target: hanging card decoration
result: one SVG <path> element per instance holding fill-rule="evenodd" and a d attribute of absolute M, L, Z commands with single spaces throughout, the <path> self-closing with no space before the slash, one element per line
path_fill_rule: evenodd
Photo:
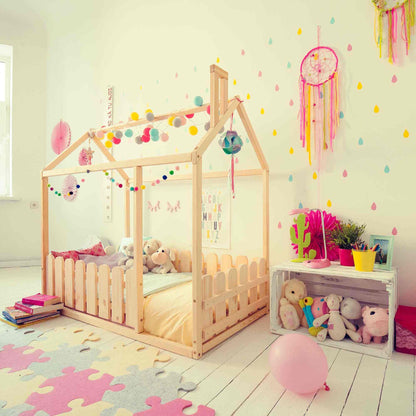
<path fill-rule="evenodd" d="M 397 63 L 398 59 L 398 39 L 401 37 L 404 42 L 407 56 L 411 39 L 411 35 L 415 22 L 415 0 L 372 0 L 376 8 L 375 32 L 376 40 L 380 53 L 380 57 L 382 57 L 382 47 L 385 36 L 384 33 L 384 26 L 388 27 L 387 47 L 388 51 L 389 62 L 393 63 Z"/>
<path fill-rule="evenodd" d="M 58 155 L 70 145 L 71 139 L 71 132 L 69 124 L 61 120 L 54 128 L 52 132 L 51 139 L 51 143 L 53 151 Z"/>
<path fill-rule="evenodd" d="M 338 106 L 339 102 L 338 81 L 338 59 L 336 54 L 330 47 L 319 46 L 309 51 L 302 61 L 300 69 L 300 79 L 299 83 L 300 87 L 300 138 L 309 155 L 309 164 L 312 165 L 312 154 L 314 154 L 314 159 L 318 159 L 318 170 L 320 170 L 323 152 L 329 149 L 333 152 L 333 143 L 339 122 L 339 110 Z"/>

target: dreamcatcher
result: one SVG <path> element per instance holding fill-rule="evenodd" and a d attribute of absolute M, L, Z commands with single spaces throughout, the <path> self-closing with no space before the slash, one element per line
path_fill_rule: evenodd
<path fill-rule="evenodd" d="M 383 33 L 384 17 L 386 17 L 388 29 L 388 52 L 389 62 L 393 63 L 397 63 L 397 40 L 400 35 L 405 43 L 407 56 L 411 37 L 411 32 L 415 23 L 415 0 L 372 0 L 376 7 L 375 24 L 375 33 L 376 41 L 380 51 L 380 58 L 382 55 Z M 401 28 L 398 29 L 399 14 L 401 22 L 400 21 Z"/>
<path fill-rule="evenodd" d="M 337 128 L 339 124 L 339 111 L 338 106 L 339 102 L 338 81 L 338 58 L 334 51 L 329 47 L 319 46 L 319 27 L 318 30 L 318 46 L 310 51 L 303 59 L 300 68 L 300 78 L 299 82 L 300 88 L 300 138 L 309 155 L 309 164 L 312 165 L 311 154 L 314 153 L 314 158 L 318 159 L 318 170 L 320 169 L 323 151 L 329 149 L 333 152 L 333 142 Z"/>
<path fill-rule="evenodd" d="M 231 117 L 230 129 L 220 138 L 218 142 L 224 153 L 231 156 L 231 165 L 230 169 L 231 185 L 232 197 L 235 198 L 234 173 L 234 167 L 235 163 L 234 159 L 234 155 L 240 151 L 243 145 L 243 141 L 238 135 L 236 131 L 232 130 L 233 120 L 233 113 Z"/>

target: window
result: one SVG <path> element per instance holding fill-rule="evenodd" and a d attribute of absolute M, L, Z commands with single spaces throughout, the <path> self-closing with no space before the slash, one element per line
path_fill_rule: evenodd
<path fill-rule="evenodd" d="M 12 66 L 12 47 L 10 46 L 0 44 L 0 197 L 5 196 L 12 196 L 12 186 L 11 169 L 12 167 L 11 152 L 12 147 L 11 142 L 11 108 Z"/>

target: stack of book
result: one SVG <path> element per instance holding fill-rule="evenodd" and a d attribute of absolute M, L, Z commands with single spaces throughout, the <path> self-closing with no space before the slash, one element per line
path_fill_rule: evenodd
<path fill-rule="evenodd" d="M 31 325 L 41 321 L 53 318 L 60 315 L 60 310 L 62 310 L 64 305 L 61 301 L 60 297 L 40 294 L 36 294 L 22 299 L 21 301 L 17 301 L 14 306 L 6 307 L 4 311 L 2 312 L 3 316 L 0 320 L 13 326 L 20 327 Z"/>

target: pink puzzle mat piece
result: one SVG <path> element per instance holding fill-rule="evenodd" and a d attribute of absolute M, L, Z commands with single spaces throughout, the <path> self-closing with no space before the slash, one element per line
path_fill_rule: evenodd
<path fill-rule="evenodd" d="M 46 357 L 42 358 L 39 357 L 45 352 L 37 348 L 36 350 L 29 346 L 25 346 L 16 348 L 11 344 L 4 346 L 0 353 L 0 369 L 6 368 L 10 368 L 9 372 L 14 372 L 23 370 L 28 368 L 29 365 L 35 362 L 41 363 L 45 362 L 50 359 Z M 29 350 L 33 350 L 30 353 L 24 353 Z"/>
<path fill-rule="evenodd" d="M 184 409 L 192 406 L 192 402 L 179 398 L 161 405 L 161 401 L 160 397 L 153 396 L 146 399 L 146 404 L 152 407 L 151 409 L 136 413 L 132 416 L 185 416 L 183 412 Z M 189 416 L 214 416 L 216 411 L 206 406 L 200 405 L 199 404 L 197 412 Z"/>
<path fill-rule="evenodd" d="M 93 374 L 97 374 L 96 370 L 89 369 L 76 372 L 74 367 L 68 367 L 62 370 L 65 375 L 49 379 L 40 385 L 40 388 L 49 387 L 53 387 L 53 390 L 43 393 L 35 392 L 30 395 L 26 401 L 26 403 L 34 406 L 34 409 L 21 413 L 21 416 L 33 416 L 39 411 L 44 411 L 50 416 L 54 416 L 71 410 L 68 403 L 76 399 L 84 399 L 83 406 L 87 406 L 102 400 L 104 394 L 107 390 L 120 391 L 125 387 L 122 384 L 110 385 L 114 377 L 110 375 L 106 374 L 95 380 L 88 379 Z"/>

